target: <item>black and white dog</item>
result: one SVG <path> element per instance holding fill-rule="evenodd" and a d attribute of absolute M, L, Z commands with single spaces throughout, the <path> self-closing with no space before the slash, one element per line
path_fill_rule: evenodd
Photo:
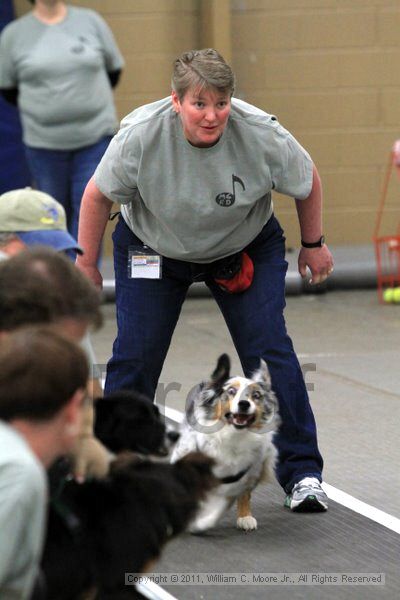
<path fill-rule="evenodd" d="M 51 512 L 49 526 L 51 535 L 47 542 L 42 564 L 49 600 L 74 600 L 86 598 L 90 593 L 90 598 L 98 600 L 126 600 L 139 597 L 134 587 L 126 585 L 125 574 L 146 572 L 152 569 L 154 561 L 159 557 L 165 544 L 185 530 L 195 515 L 201 501 L 216 482 L 212 472 L 213 460 L 201 453 L 192 453 L 173 464 L 154 462 L 126 453 L 112 462 L 109 474 L 101 479 L 92 479 L 79 484 L 74 481 L 66 482 L 59 501 L 63 514 L 63 520 L 57 512 Z"/>
<path fill-rule="evenodd" d="M 171 452 L 173 446 L 179 437 L 179 433 L 166 425 L 165 420 L 161 415 L 157 405 L 152 403 L 146 396 L 134 391 L 122 390 L 108 395 L 95 401 L 95 415 L 94 432 L 96 436 L 108 450 L 115 454 L 127 451 L 146 456 L 159 457 L 167 457 Z"/>
<path fill-rule="evenodd" d="M 179 434 L 168 429 L 157 407 L 146 397 L 134 391 L 119 391 L 95 401 L 94 431 L 100 443 L 92 448 L 92 459 L 101 475 L 91 474 L 84 483 L 76 484 L 69 476 L 69 462 L 62 463 L 52 475 L 52 492 L 49 508 L 47 533 L 42 560 L 42 568 L 49 600 L 75 600 L 92 587 L 98 590 L 98 598 L 105 599 L 130 598 L 134 596 L 134 588 L 124 586 L 122 565 L 128 570 L 144 568 L 149 561 L 157 557 L 169 536 L 164 532 L 171 530 L 176 536 L 194 515 L 200 500 L 213 483 L 210 458 L 196 454 L 175 465 L 154 463 L 142 457 L 157 461 L 167 459 Z M 88 425 L 90 434 L 93 426 L 93 416 L 91 411 Z"/>
<path fill-rule="evenodd" d="M 260 367 L 251 378 L 230 376 L 230 358 L 224 353 L 218 360 L 217 366 L 209 382 L 200 384 L 193 390 L 188 399 L 186 415 L 181 434 L 172 454 L 172 463 L 191 451 L 200 451 L 215 459 L 214 475 L 219 479 L 219 485 L 208 495 L 195 519 L 188 528 L 194 533 L 204 531 L 215 526 L 222 514 L 237 500 L 237 527 L 246 531 L 257 529 L 257 520 L 251 515 L 250 499 L 252 490 L 262 481 L 266 482 L 272 479 L 276 455 L 276 451 L 272 440 L 279 423 L 277 399 L 272 389 L 268 367 L 264 361 L 260 360 Z"/>

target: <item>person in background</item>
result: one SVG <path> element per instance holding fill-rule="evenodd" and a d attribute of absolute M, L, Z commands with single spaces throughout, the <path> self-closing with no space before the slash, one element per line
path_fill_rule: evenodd
<path fill-rule="evenodd" d="M 174 63 L 171 96 L 135 110 L 125 118 L 86 188 L 82 202 L 78 240 L 86 254 L 77 258 L 77 266 L 99 286 L 102 278 L 96 265 L 101 241 L 113 202 L 121 204 L 121 216 L 113 234 L 118 333 L 107 369 L 105 393 L 122 388 L 135 389 L 154 398 L 158 380 L 188 287 L 196 280 L 204 280 L 218 304 L 227 324 L 246 376 L 258 369 L 261 357 L 268 363 L 273 388 L 277 395 L 282 424 L 275 439 L 279 455 L 276 471 L 278 480 L 286 493 L 285 505 L 295 511 L 325 511 L 329 505 L 321 484 L 323 461 L 318 448 L 316 426 L 300 366 L 287 332 L 284 318 L 286 261 L 284 232 L 274 214 L 271 194 L 273 190 L 295 198 L 302 243 L 298 264 L 302 276 L 310 269 L 313 284 L 323 282 L 333 270 L 333 259 L 322 235 L 322 189 L 319 174 L 310 156 L 292 135 L 280 125 L 276 117 L 233 97 L 235 78 L 230 67 L 215 49 L 204 49 L 183 53 Z"/>
<path fill-rule="evenodd" d="M 34 9 L 5 27 L 0 36 L 0 90 L 6 100 L 18 105 L 21 118 L 24 144 L 31 173 L 36 187 L 53 196 L 64 206 L 67 215 L 68 229 L 73 237 L 77 238 L 80 201 L 85 187 L 117 127 L 117 119 L 112 90 L 117 85 L 124 62 L 110 29 L 102 18 L 93 10 L 67 5 L 63 0 L 31 0 Z"/>
<path fill-rule="evenodd" d="M 91 326 L 96 329 L 102 325 L 101 300 L 98 290 L 82 274 L 67 257 L 50 248 L 40 247 L 32 247 L 6 260 L 0 262 L 0 335 L 22 326 L 53 323 L 72 339 L 79 342 Z"/>
<path fill-rule="evenodd" d="M 50 329 L 22 329 L 9 335 L 0 344 L 0 598 L 26 600 L 30 599 L 38 574 L 46 523 L 47 485 L 45 469 L 51 466 L 57 457 L 66 453 L 71 449 L 79 433 L 88 369 L 84 353 L 76 344 Z"/>
<path fill-rule="evenodd" d="M 65 209 L 49 194 L 28 188 L 13 190 L 0 195 L 0 260 L 15 255 L 30 246 L 41 245 L 50 247 L 60 252 L 73 252 L 81 254 L 82 250 L 75 239 L 67 232 Z"/>

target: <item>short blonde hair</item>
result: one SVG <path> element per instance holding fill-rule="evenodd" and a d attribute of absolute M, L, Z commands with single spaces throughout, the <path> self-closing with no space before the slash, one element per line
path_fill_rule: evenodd
<path fill-rule="evenodd" d="M 220 54 L 215 49 L 207 48 L 207 49 L 187 51 L 175 60 L 174 65 L 171 84 L 172 88 L 176 93 L 181 101 L 189 89 L 196 89 L 211 88 L 223 93 L 227 93 L 232 97 L 235 86 L 235 77 L 231 68 Z"/>

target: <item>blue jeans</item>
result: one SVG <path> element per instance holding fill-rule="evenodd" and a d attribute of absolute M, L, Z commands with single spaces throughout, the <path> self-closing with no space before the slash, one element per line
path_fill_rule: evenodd
<path fill-rule="evenodd" d="M 284 233 L 275 217 L 271 217 L 261 232 L 246 249 L 254 262 L 255 270 L 253 283 L 244 293 L 232 294 L 224 292 L 210 278 L 206 282 L 225 319 L 246 376 L 258 368 L 261 357 L 267 362 L 271 376 L 273 389 L 277 395 L 282 423 L 275 440 L 279 455 L 276 478 L 288 493 L 295 483 L 306 476 L 314 476 L 321 480 L 323 461 L 318 449 L 315 420 L 310 405 L 301 369 L 286 329 L 283 313 L 285 305 L 284 289 L 286 269 Z M 131 279 L 127 276 L 128 245 L 143 245 L 120 218 L 113 235 L 116 284 L 116 303 L 118 332 L 113 347 L 113 354 L 107 366 L 106 393 L 122 388 L 135 389 L 153 398 L 162 368 L 186 293 L 196 274 L 202 270 L 203 265 L 163 258 L 163 279 Z"/>
<path fill-rule="evenodd" d="M 31 174 L 38 189 L 47 193 L 54 197 L 65 208 L 67 219 L 67 229 L 76 240 L 78 235 L 78 223 L 81 199 L 86 185 L 93 174 L 111 140 L 111 136 L 106 136 L 94 144 L 73 150 L 53 150 L 24 146 Z"/>

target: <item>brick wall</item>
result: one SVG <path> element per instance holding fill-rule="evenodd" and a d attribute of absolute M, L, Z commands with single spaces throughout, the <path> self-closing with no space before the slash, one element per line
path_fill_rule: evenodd
<path fill-rule="evenodd" d="M 368 243 L 371 238 L 384 173 L 392 144 L 400 135 L 400 2 L 387 0 L 232 0 L 232 24 L 234 64 L 239 83 L 238 94 L 244 99 L 278 116 L 280 122 L 292 132 L 311 154 L 320 171 L 323 180 L 325 213 L 324 226 L 329 242 L 333 244 Z M 289 243 L 298 244 L 298 229 L 292 200 L 275 195 L 276 212 L 285 226 Z M 392 232 L 400 218 L 400 183 L 392 177 L 385 222 L 386 230 Z"/>

